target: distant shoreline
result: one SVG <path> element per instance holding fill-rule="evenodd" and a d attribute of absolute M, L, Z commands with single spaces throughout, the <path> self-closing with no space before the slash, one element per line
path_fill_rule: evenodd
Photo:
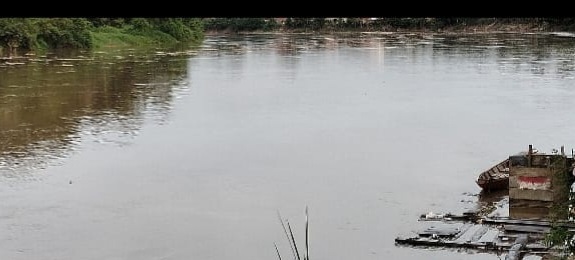
<path fill-rule="evenodd" d="M 398 28 L 383 28 L 378 30 L 374 29 L 361 28 L 355 29 L 329 29 L 313 30 L 291 29 L 281 29 L 269 31 L 260 30 L 246 31 L 239 31 L 235 32 L 230 30 L 208 30 L 204 31 L 204 35 L 218 35 L 235 34 L 239 35 L 244 34 L 307 34 L 352 33 L 372 33 L 376 34 L 399 33 L 541 33 L 564 32 L 571 32 L 564 30 L 559 30 L 547 29 L 539 27 L 535 27 L 528 25 L 515 25 L 503 24 L 505 25 L 487 26 L 465 26 L 449 27 L 441 29 L 417 28 L 412 29 Z"/>
<path fill-rule="evenodd" d="M 329 18 L 301 18 L 296 18 L 0 18 L 0 56 L 16 56 L 20 53 L 35 52 L 44 52 L 50 49 L 97 49 L 112 46 L 136 46 L 173 44 L 189 42 L 194 43 L 200 42 L 204 35 L 281 34 L 304 34 L 403 33 L 436 34 L 525 33 L 563 33 L 568 36 L 575 31 L 575 18 L 475 18 L 463 17 L 415 18 L 395 17 L 373 18 L 358 17 Z"/>
<path fill-rule="evenodd" d="M 315 26 L 307 24 L 292 25 L 275 23 L 267 26 L 262 25 L 251 27 L 246 26 L 242 27 L 238 21 L 230 20 L 225 24 L 211 25 L 207 21 L 204 30 L 205 35 L 232 34 L 269 33 L 349 33 L 360 32 L 367 33 L 371 32 L 378 33 L 533 33 L 556 32 L 575 32 L 575 21 L 562 23 L 558 22 L 554 23 L 539 19 L 534 18 L 529 21 L 508 21 L 504 19 L 475 19 L 468 22 L 456 22 L 449 25 L 441 24 L 434 22 L 422 21 L 409 24 L 405 21 L 410 19 L 401 18 L 394 22 L 383 19 L 378 23 L 365 23 L 348 26 L 330 24 L 326 24 L 319 26 Z"/>

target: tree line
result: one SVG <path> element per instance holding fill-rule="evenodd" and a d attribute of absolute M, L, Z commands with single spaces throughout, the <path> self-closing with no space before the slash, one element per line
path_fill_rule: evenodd
<path fill-rule="evenodd" d="M 189 41 L 202 39 L 204 31 L 224 31 L 231 32 L 264 31 L 343 31 L 364 30 L 371 31 L 463 29 L 467 27 L 476 26 L 526 25 L 539 30 L 552 30 L 575 31 L 575 18 L 554 17 L 550 18 L 477 18 L 462 17 L 417 18 L 397 17 L 373 18 L 267 18 L 262 18 L 0 18 L 0 46 L 10 51 L 18 49 L 28 50 L 42 48 L 92 48 L 95 44 L 95 39 L 101 39 L 106 31 L 110 36 L 112 31 L 121 38 L 127 35 L 137 36 L 150 38 L 152 42 L 175 41 Z"/>
<path fill-rule="evenodd" d="M 558 17 L 546 18 L 492 18 L 458 17 L 425 18 L 419 17 L 414 18 L 402 17 L 359 18 L 347 17 L 349 18 L 210 18 L 204 18 L 204 26 L 205 30 L 212 30 L 219 31 L 223 30 L 239 32 L 259 30 L 263 31 L 278 30 L 314 31 L 321 30 L 353 30 L 357 29 L 364 30 L 392 30 L 396 29 L 419 30 L 439 30 L 452 28 L 454 29 L 463 28 L 467 26 L 510 25 L 527 25 L 542 30 L 552 30 L 575 31 L 575 18 L 562 18 Z"/>
<path fill-rule="evenodd" d="M 139 36 L 160 35 L 165 39 L 171 39 L 177 41 L 197 40 L 203 38 L 203 28 L 201 19 L 193 18 L 0 18 L 0 46 L 9 50 L 20 49 L 27 50 L 41 48 L 90 48 L 94 46 L 94 35 L 105 29 L 116 29 L 122 34 Z"/>

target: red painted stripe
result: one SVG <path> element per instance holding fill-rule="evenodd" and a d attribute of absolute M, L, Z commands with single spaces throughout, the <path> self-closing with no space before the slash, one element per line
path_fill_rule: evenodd
<path fill-rule="evenodd" d="M 547 177 L 533 177 L 519 176 L 518 178 L 520 182 L 526 182 L 536 184 L 541 184 L 545 183 L 550 182 L 550 179 Z"/>
<path fill-rule="evenodd" d="M 534 190 L 547 190 L 551 188 L 551 181 L 549 177 L 539 177 L 541 176 L 533 177 L 519 176 L 518 179 L 519 188 L 521 189 Z"/>

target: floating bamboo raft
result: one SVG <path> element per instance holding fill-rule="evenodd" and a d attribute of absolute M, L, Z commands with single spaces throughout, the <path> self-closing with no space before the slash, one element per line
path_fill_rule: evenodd
<path fill-rule="evenodd" d="M 395 241 L 397 245 L 455 248 L 464 248 L 482 251 L 489 251 L 500 253 L 504 251 L 508 252 L 508 259 L 520 259 L 524 253 L 548 253 L 549 248 L 543 244 L 544 235 L 549 232 L 551 225 L 550 221 L 536 220 L 521 220 L 505 218 L 481 218 L 476 221 L 470 221 L 474 218 L 465 215 L 459 216 L 455 216 L 447 214 L 439 217 L 427 218 L 424 214 L 420 220 L 426 220 L 429 224 L 426 228 L 417 232 L 414 236 L 406 237 L 397 237 Z M 575 231 L 575 224 L 571 223 L 564 223 L 569 230 Z"/>

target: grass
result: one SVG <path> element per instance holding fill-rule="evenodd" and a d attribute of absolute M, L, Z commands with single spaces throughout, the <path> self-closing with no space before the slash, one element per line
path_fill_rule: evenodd
<path fill-rule="evenodd" d="M 106 47 L 119 47 L 140 46 L 144 46 L 160 44 L 171 44 L 179 42 L 175 38 L 167 34 L 157 30 L 141 31 L 136 31 L 130 26 L 126 26 L 122 28 L 106 26 L 95 29 L 91 32 L 95 49 Z"/>
<path fill-rule="evenodd" d="M 300 253 L 298 249 L 294 234 L 292 230 L 288 220 L 286 218 L 285 224 L 279 212 L 278 213 L 278 217 L 291 249 L 292 254 L 295 260 L 302 260 Z M 305 216 L 306 216 L 305 221 L 305 245 L 303 255 L 303 260 L 309 260 L 309 226 L 308 209 L 306 205 Z M 274 244 L 279 260 L 282 260 L 282 258 L 278 248 L 276 244 Z"/>

